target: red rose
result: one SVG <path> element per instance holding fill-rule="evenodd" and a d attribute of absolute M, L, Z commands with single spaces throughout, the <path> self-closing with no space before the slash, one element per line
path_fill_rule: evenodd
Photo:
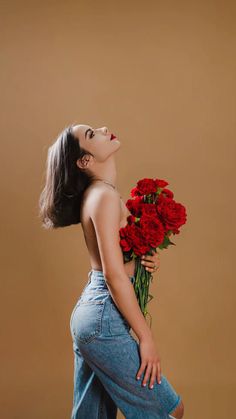
<path fill-rule="evenodd" d="M 132 214 L 137 217 L 140 217 L 141 211 L 141 205 L 143 201 L 143 197 L 142 196 L 138 196 L 134 199 L 128 199 L 126 203 L 126 206 L 130 212 Z"/>
<path fill-rule="evenodd" d="M 120 242 L 119 242 L 121 247 L 123 251 L 123 252 L 127 252 L 131 250 L 131 246 L 129 241 L 128 243 L 127 236 L 127 234 L 125 228 L 125 227 L 120 229 Z"/>
<path fill-rule="evenodd" d="M 163 194 L 170 198 L 173 198 L 174 196 L 173 192 L 171 190 L 164 188 L 161 193 L 162 194 Z"/>
<path fill-rule="evenodd" d="M 127 221 L 130 226 L 131 224 L 135 223 L 136 217 L 132 215 L 130 215 L 127 217 Z"/>
<path fill-rule="evenodd" d="M 143 215 L 140 221 L 140 226 L 145 237 L 145 238 L 149 244 L 149 246 L 155 248 L 157 247 L 163 242 L 165 233 L 164 228 L 160 219 L 156 216 Z"/>
<path fill-rule="evenodd" d="M 164 180 L 160 179 L 156 179 L 158 178 L 154 179 L 155 182 L 157 187 L 159 188 L 163 188 L 169 184 L 169 183 Z"/>
<path fill-rule="evenodd" d="M 139 256 L 146 253 L 150 247 L 142 233 L 142 230 L 137 225 L 133 224 L 129 225 L 128 223 L 124 228 L 120 229 L 120 237 L 121 235 L 120 243 L 122 250 L 127 252 L 128 251 L 133 250 L 136 255 Z"/>
<path fill-rule="evenodd" d="M 157 215 L 156 205 L 152 203 L 144 203 L 140 205 L 141 209 L 141 216 L 145 215 L 149 215 L 154 217 L 158 216 Z"/>
<path fill-rule="evenodd" d="M 135 188 L 132 188 L 130 193 L 132 198 L 133 197 L 134 197 L 138 195 L 138 191 L 137 187 L 133 187 Z"/>
<path fill-rule="evenodd" d="M 143 179 L 138 181 L 137 184 L 137 189 L 139 194 L 142 195 L 147 195 L 152 193 L 156 193 L 157 191 L 157 185 L 155 181 L 156 180 L 145 178 Z"/>
<path fill-rule="evenodd" d="M 157 211 L 163 224 L 166 233 L 170 230 L 175 234 L 179 234 L 179 227 L 184 224 L 185 224 L 186 220 L 186 211 L 185 207 L 181 204 L 170 198 L 162 198 L 157 204 Z"/>
<path fill-rule="evenodd" d="M 120 229 L 120 233 L 122 240 L 125 240 L 127 244 L 125 245 L 128 247 L 132 248 L 132 243 L 134 235 L 134 228 L 135 224 L 134 223 L 130 224 L 128 223 L 126 226 Z M 131 217 L 133 216 L 130 216 L 127 218 Z"/>
<path fill-rule="evenodd" d="M 147 253 L 150 247 L 146 239 L 147 238 L 143 236 L 141 228 L 135 225 L 133 227 L 133 234 L 132 239 L 133 249 L 134 253 L 138 256 L 140 256 Z"/>

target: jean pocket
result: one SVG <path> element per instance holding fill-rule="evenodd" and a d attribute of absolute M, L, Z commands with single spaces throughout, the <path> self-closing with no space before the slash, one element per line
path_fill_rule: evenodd
<path fill-rule="evenodd" d="M 105 299 L 101 300 L 81 300 L 74 310 L 73 315 L 71 319 L 71 331 L 73 336 L 79 341 L 86 344 L 90 342 L 101 334 L 102 328 L 102 319 L 105 303 Z"/>

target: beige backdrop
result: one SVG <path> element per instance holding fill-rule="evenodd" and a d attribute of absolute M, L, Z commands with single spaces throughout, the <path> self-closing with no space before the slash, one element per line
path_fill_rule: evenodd
<path fill-rule="evenodd" d="M 119 136 L 122 144 L 117 156 L 119 190 L 125 201 L 138 178 L 155 177 L 166 179 L 177 200 L 186 206 L 188 219 L 179 236 L 173 237 L 176 245 L 161 253 L 161 266 L 152 286 L 154 298 L 150 304 L 156 340 L 159 346 L 162 362 L 162 371 L 183 397 L 186 419 L 222 419 L 234 416 L 235 374 L 235 281 L 235 108 L 236 32 L 235 28 L 236 8 L 234 2 L 222 1 L 93 1 L 12 1 L 1 5 L 1 99 L 1 188 L 2 205 L 1 222 L 1 294 L 2 298 L 1 309 L 1 417 L 5 419 L 63 419 L 70 418 L 73 386 L 73 355 L 69 324 L 71 311 L 85 283 L 90 268 L 81 226 L 74 226 L 56 231 L 44 231 L 38 218 L 38 198 L 43 185 L 47 148 L 66 125 L 73 122 L 88 124 L 94 127 L 106 126 Z"/>

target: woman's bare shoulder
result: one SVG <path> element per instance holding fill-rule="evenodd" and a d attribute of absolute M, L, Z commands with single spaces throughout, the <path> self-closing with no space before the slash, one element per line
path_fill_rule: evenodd
<path fill-rule="evenodd" d="M 94 200 L 98 201 L 102 199 L 104 197 L 110 197 L 114 199 L 114 197 L 119 197 L 117 198 L 121 199 L 121 195 L 120 195 L 119 191 L 109 186 L 107 186 L 102 184 L 100 185 L 90 185 L 87 189 L 84 195 L 86 199 Z"/>
<path fill-rule="evenodd" d="M 112 201 L 112 205 L 121 207 L 122 203 L 121 202 L 121 198 L 120 193 L 116 190 L 109 186 L 104 185 L 100 184 L 102 185 L 92 185 L 88 187 L 84 194 L 83 203 L 84 207 L 85 205 L 89 211 L 90 214 L 96 210 L 99 209 L 99 210 L 110 200 Z"/>

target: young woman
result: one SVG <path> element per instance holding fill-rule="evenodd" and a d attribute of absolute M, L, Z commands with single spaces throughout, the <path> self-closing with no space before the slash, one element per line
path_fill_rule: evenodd
<path fill-rule="evenodd" d="M 123 258 L 119 240 L 119 229 L 124 226 L 129 213 L 116 187 L 117 174 L 115 160 L 115 154 L 121 146 L 120 141 L 105 127 L 95 129 L 87 125 L 72 125 L 64 129 L 48 152 L 46 184 L 40 196 L 40 214 L 45 228 L 57 228 L 81 223 L 92 269 L 88 272 L 88 280 L 71 314 L 70 323 L 74 355 L 74 387 L 72 419 L 115 419 L 118 407 L 127 419 L 148 419 L 183 418 L 183 401 L 161 372 L 160 357 L 150 329 L 139 307 L 133 287 L 134 273 L 134 261 L 123 264 Z M 159 264 L 158 254 L 154 252 L 152 256 L 147 256 L 143 259 L 147 269 L 151 272 L 155 271 Z M 135 333 L 137 340 L 130 334 L 131 328 Z"/>

